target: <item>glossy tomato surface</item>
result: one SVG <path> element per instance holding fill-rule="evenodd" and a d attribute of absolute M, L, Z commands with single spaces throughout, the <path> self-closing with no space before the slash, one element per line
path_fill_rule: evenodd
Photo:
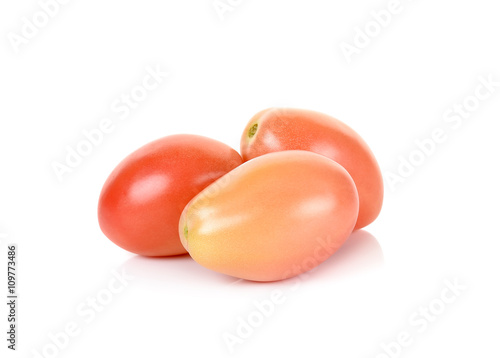
<path fill-rule="evenodd" d="M 179 232 L 182 242 L 194 260 L 208 268 L 235 277 L 258 281 L 271 281 L 289 278 L 311 269 L 325 260 L 337 250 L 351 233 L 356 222 L 358 211 L 358 196 L 353 180 L 344 168 L 335 162 L 318 154 L 305 151 L 288 151 L 264 155 L 245 163 L 212 184 L 195 197 L 185 208 L 179 222 Z"/>
<path fill-rule="evenodd" d="M 156 140 L 142 147 L 125 158 L 112 172 L 102 188 L 98 206 L 98 217 L 101 230 L 113 242 L 124 249 L 137 254 L 148 256 L 166 256 L 186 253 L 178 237 L 178 224 L 181 213 L 186 204 L 197 194 L 211 183 L 242 163 L 241 157 L 235 150 L 220 142 L 205 137 L 193 135 L 173 135 Z"/>
<path fill-rule="evenodd" d="M 248 123 L 242 135 L 240 148 L 242 156 L 245 161 L 268 153 L 289 150 L 305 150 L 321 154 L 341 164 L 351 175 L 357 187 L 360 206 L 358 220 L 355 229 L 359 229 L 366 226 L 375 220 L 381 211 L 384 190 L 382 175 L 378 164 L 371 150 L 362 138 L 352 129 L 342 122 L 328 115 L 308 110 L 285 108 L 271 108 L 258 113 Z"/>

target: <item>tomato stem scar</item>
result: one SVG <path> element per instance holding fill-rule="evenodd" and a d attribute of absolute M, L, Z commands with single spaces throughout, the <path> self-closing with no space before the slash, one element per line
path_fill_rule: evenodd
<path fill-rule="evenodd" d="M 250 128 L 248 132 L 249 139 L 250 138 L 252 138 L 255 134 L 257 131 L 258 125 L 257 123 L 250 127 Z"/>

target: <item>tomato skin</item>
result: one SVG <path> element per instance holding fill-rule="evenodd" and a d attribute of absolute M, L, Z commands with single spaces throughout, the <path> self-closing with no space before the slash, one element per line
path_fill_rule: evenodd
<path fill-rule="evenodd" d="M 358 211 L 358 196 L 354 182 L 346 170 L 337 163 L 323 156 L 305 151 L 287 151 L 260 156 L 245 163 L 213 183 L 191 200 L 184 210 L 179 223 L 179 233 L 181 241 L 195 261 L 208 268 L 228 275 L 255 281 L 273 281 L 289 278 L 311 269 L 325 260 L 339 248 L 351 233 L 356 222 Z"/>
<path fill-rule="evenodd" d="M 98 219 L 102 231 L 112 242 L 126 250 L 143 256 L 164 256 L 177 255 L 186 253 L 178 236 L 178 222 L 184 206 L 197 194 L 211 183 L 242 163 L 242 159 L 236 151 L 225 144 L 209 138 L 193 135 L 175 135 L 162 138 L 145 145 L 126 157 L 113 171 L 105 182 L 100 195 L 98 207 Z"/>
<path fill-rule="evenodd" d="M 366 226 L 375 220 L 381 211 L 384 193 L 383 178 L 378 164 L 372 152 L 364 140 L 352 129 L 341 121 L 322 113 L 307 110 L 284 108 L 270 108 L 256 114 L 248 123 L 241 137 L 240 150 L 244 161 L 272 152 L 290 150 L 307 150 L 323 155 L 341 164 L 351 175 L 357 187 L 360 206 L 358 220 L 355 230 Z"/>

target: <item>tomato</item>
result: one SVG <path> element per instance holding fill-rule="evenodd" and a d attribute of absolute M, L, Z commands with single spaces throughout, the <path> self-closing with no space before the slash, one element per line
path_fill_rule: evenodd
<path fill-rule="evenodd" d="M 181 212 L 187 203 L 205 187 L 242 163 L 241 157 L 235 150 L 224 144 L 215 140 L 195 135 L 173 135 L 156 140 L 142 147 L 124 159 L 109 176 L 102 189 L 98 206 L 98 217 L 101 230 L 113 242 L 124 249 L 137 254 L 148 256 L 166 256 L 187 253 L 180 241 L 177 228 Z"/>
<path fill-rule="evenodd" d="M 341 164 L 351 175 L 356 185 L 359 196 L 359 214 L 355 230 L 366 226 L 375 220 L 381 210 L 384 190 L 382 175 L 377 162 L 371 150 L 362 138 L 352 129 L 341 121 L 322 113 L 299 109 L 272 108 L 259 112 L 248 123 L 241 137 L 241 153 L 244 161 L 272 152 L 290 150 L 307 150 L 323 155 Z"/>
<path fill-rule="evenodd" d="M 358 196 L 354 182 L 345 169 L 337 163 L 323 156 L 305 151 L 287 151 L 260 156 L 245 163 L 213 183 L 195 197 L 185 208 L 179 222 L 179 233 L 182 243 L 193 259 L 203 266 L 228 275 L 255 281 L 273 281 L 291 277 L 311 269 L 325 260 L 338 249 L 351 233 L 356 222 L 358 211 Z"/>

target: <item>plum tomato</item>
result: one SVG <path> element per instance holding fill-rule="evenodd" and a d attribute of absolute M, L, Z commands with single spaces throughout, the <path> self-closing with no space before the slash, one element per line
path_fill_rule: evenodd
<path fill-rule="evenodd" d="M 162 138 L 145 145 L 125 158 L 112 172 L 103 186 L 98 203 L 98 219 L 102 232 L 115 244 L 128 251 L 145 256 L 167 256 L 187 253 L 180 241 L 178 233 L 178 222 L 183 209 L 192 198 L 207 186 L 242 163 L 242 158 L 234 149 L 216 140 L 196 135 L 175 135 Z"/>
<path fill-rule="evenodd" d="M 179 223 L 179 233 L 182 243 L 194 260 L 212 270 L 243 279 L 258 281 L 275 281 L 295 276 L 313 268 L 328 258 L 341 246 L 351 233 L 356 222 L 358 213 L 358 194 L 352 178 L 341 165 L 321 155 L 306 151 L 285 151 L 260 156 L 245 163 L 214 182 L 191 200 L 184 210 Z"/>
<path fill-rule="evenodd" d="M 341 121 L 322 113 L 307 110 L 287 108 L 271 108 L 257 113 L 248 123 L 241 137 L 240 147 L 242 156 L 245 161 L 272 152 L 291 150 L 304 150 L 314 152 L 325 156 L 337 162 L 347 170 L 355 182 L 359 196 L 359 214 L 355 229 L 359 229 L 366 226 L 375 220 L 381 210 L 384 191 L 382 175 L 378 164 L 372 152 L 364 140 L 352 129 Z"/>

